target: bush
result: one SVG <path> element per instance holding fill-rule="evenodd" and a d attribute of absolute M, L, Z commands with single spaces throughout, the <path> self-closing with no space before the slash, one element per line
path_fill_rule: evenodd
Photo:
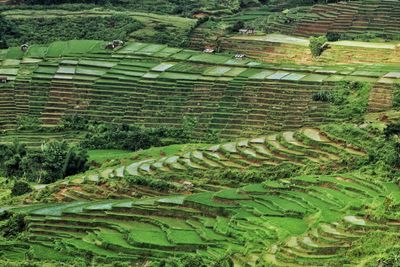
<path fill-rule="evenodd" d="M 17 129 L 20 130 L 40 130 L 41 128 L 41 124 L 38 117 L 26 116 L 19 116 L 17 119 Z"/>
<path fill-rule="evenodd" d="M 3 237 L 8 238 L 12 238 L 17 236 L 21 233 L 26 229 L 26 225 L 25 216 L 21 214 L 17 214 L 12 216 L 2 225 L 0 225 L 0 232 Z"/>
<path fill-rule="evenodd" d="M 25 43 L 45 44 L 60 40 L 63 41 L 74 39 L 112 40 L 118 39 L 126 41 L 131 33 L 144 27 L 143 23 L 128 16 L 118 15 L 113 16 L 103 17 L 100 16 L 96 17 L 72 17 L 42 18 L 15 19 L 11 20 L 14 31 L 18 33 L 7 37 L 8 45 L 16 46 Z"/>
<path fill-rule="evenodd" d="M 309 46 L 311 53 L 313 56 L 314 57 L 319 57 L 325 49 L 324 46 L 327 41 L 327 38 L 324 36 L 321 36 L 317 37 L 311 37 Z"/>
<path fill-rule="evenodd" d="M 183 120 L 182 126 L 178 128 L 169 128 L 165 127 L 153 128 L 146 128 L 135 125 L 122 124 L 120 125 L 109 123 L 88 122 L 86 127 L 88 131 L 81 142 L 82 147 L 90 149 L 122 149 L 134 151 L 141 149 L 146 149 L 155 146 L 162 146 L 179 143 L 186 143 L 193 139 L 192 136 L 195 131 L 197 124 L 197 120 L 192 118 L 185 117 Z M 216 138 L 216 136 L 209 135 L 210 138 Z"/>
<path fill-rule="evenodd" d="M 32 189 L 28 183 L 23 181 L 16 181 L 13 186 L 11 192 L 13 196 L 19 196 L 28 193 L 32 191 Z"/>
<path fill-rule="evenodd" d="M 328 41 L 333 42 L 337 41 L 341 39 L 341 35 L 340 33 L 332 32 L 328 32 L 326 35 L 327 42 Z"/>
<path fill-rule="evenodd" d="M 3 159 L 0 163 L 0 170 L 3 175 L 7 177 L 12 177 L 19 178 L 24 177 L 31 181 L 36 181 L 46 183 L 54 182 L 55 180 L 84 171 L 87 169 L 88 156 L 86 150 L 76 146 L 69 146 L 66 141 L 58 141 L 54 140 L 42 145 L 41 150 L 28 150 L 17 142 L 9 145 L 0 145 L 0 155 Z"/>
<path fill-rule="evenodd" d="M 239 21 L 236 22 L 231 28 L 231 32 L 237 32 L 241 29 L 244 28 L 245 24 L 244 26 L 244 22 L 239 20 Z"/>
<path fill-rule="evenodd" d="M 184 256 L 181 261 L 181 265 L 185 267 L 205 267 L 207 266 L 201 256 L 195 255 L 186 255 L 188 256 Z"/>
<path fill-rule="evenodd" d="M 312 96 L 313 101 L 330 102 L 331 102 L 332 98 L 332 96 L 331 92 L 325 91 L 321 91 L 314 93 Z"/>
<path fill-rule="evenodd" d="M 8 20 L 2 15 L 0 13 L 0 49 L 3 49 L 8 48 L 8 36 L 12 36 L 16 34 L 14 31 L 12 23 Z"/>
<path fill-rule="evenodd" d="M 66 115 L 61 118 L 61 124 L 60 126 L 61 130 L 86 130 L 88 127 L 89 123 L 88 119 L 85 118 L 76 114 L 75 114 Z"/>
<path fill-rule="evenodd" d="M 129 183 L 127 184 L 133 185 L 146 186 L 156 190 L 161 191 L 177 190 L 178 188 L 173 184 L 167 182 L 163 180 L 156 179 L 148 177 L 136 176 L 127 176 L 123 178 Z"/>
<path fill-rule="evenodd" d="M 400 84 L 395 84 L 393 94 L 393 108 L 399 109 L 400 107 Z"/>

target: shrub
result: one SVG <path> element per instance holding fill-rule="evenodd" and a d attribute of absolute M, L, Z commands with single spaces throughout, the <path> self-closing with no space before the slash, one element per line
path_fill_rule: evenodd
<path fill-rule="evenodd" d="M 330 101 L 333 105 L 330 111 L 330 115 L 335 117 L 339 117 L 343 119 L 348 119 L 357 122 L 363 122 L 363 116 L 367 110 L 368 104 L 369 93 L 371 87 L 369 83 L 348 81 L 343 81 L 331 92 L 331 96 Z"/>
<path fill-rule="evenodd" d="M 88 127 L 89 123 L 88 119 L 85 118 L 76 114 L 69 114 L 71 115 L 66 115 L 61 118 L 61 124 L 60 128 L 63 130 L 86 130 Z"/>
<path fill-rule="evenodd" d="M 0 232 L 3 237 L 8 238 L 12 238 L 18 235 L 23 232 L 26 228 L 25 216 L 22 214 L 17 214 L 12 216 L 4 223 L 5 224 L 0 225 Z"/>
<path fill-rule="evenodd" d="M 13 186 L 11 192 L 13 196 L 19 196 L 28 193 L 32 191 L 32 189 L 28 183 L 23 181 L 16 181 Z"/>
<path fill-rule="evenodd" d="M 327 42 L 328 41 L 333 42 L 337 41 L 341 39 L 341 35 L 340 33 L 332 32 L 328 32 L 326 35 Z"/>
<path fill-rule="evenodd" d="M 8 43 L 7 41 L 9 36 L 12 36 L 17 34 L 14 31 L 12 23 L 8 20 L 2 15 L 0 13 L 0 49 L 4 49 L 8 47 Z"/>
<path fill-rule="evenodd" d="M 386 126 L 386 127 L 384 131 L 384 136 L 385 134 L 386 139 L 388 139 L 394 135 L 400 135 L 400 121 L 396 121 L 398 122 L 390 123 Z"/>
<path fill-rule="evenodd" d="M 236 22 L 231 28 L 231 32 L 237 32 L 241 29 L 244 28 L 245 24 L 244 26 L 244 22 L 239 20 L 239 21 Z"/>
<path fill-rule="evenodd" d="M 331 102 L 332 96 L 331 92 L 325 91 L 321 91 L 317 92 L 312 95 L 312 99 L 315 101 L 327 102 Z"/>
<path fill-rule="evenodd" d="M 324 36 L 321 36 L 317 37 L 311 37 L 309 47 L 313 57 L 319 57 L 322 53 L 325 48 L 324 47 L 325 43 L 327 42 L 327 38 Z"/>
<path fill-rule="evenodd" d="M 204 262 L 204 261 L 201 256 L 195 255 L 186 255 L 188 256 L 184 256 L 181 261 L 182 265 L 182 266 L 187 267 L 203 267 L 207 266 Z"/>
<path fill-rule="evenodd" d="M 38 117 L 26 116 L 19 116 L 17 119 L 17 129 L 20 130 L 40 130 L 41 126 L 40 122 Z"/>
<path fill-rule="evenodd" d="M 24 177 L 31 181 L 38 181 L 46 183 L 54 182 L 55 180 L 84 171 L 87 169 L 88 156 L 86 150 L 76 146 L 69 146 L 66 141 L 58 141 L 54 140 L 42 145 L 41 150 L 28 150 L 22 145 L 16 142 L 8 145 L 0 145 L 0 155 L 3 159 L 0 163 L 0 171 L 7 177 L 15 177 L 17 178 Z"/>
<path fill-rule="evenodd" d="M 162 180 L 154 179 L 149 177 L 135 176 L 127 176 L 123 178 L 130 184 L 133 185 L 146 186 L 156 190 L 163 191 L 175 190 L 178 189 L 175 185 Z"/>
<path fill-rule="evenodd" d="M 393 96 L 393 108 L 397 108 L 396 109 L 400 108 L 400 84 L 396 84 L 394 87 Z"/>

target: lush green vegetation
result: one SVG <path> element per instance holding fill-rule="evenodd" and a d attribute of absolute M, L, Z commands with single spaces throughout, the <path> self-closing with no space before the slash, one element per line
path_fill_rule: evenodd
<path fill-rule="evenodd" d="M 399 266 L 400 198 L 400 72 L 396 22 L 399 0 L 383 1 L 268 0 L 162 0 L 150 1 L 84 0 L 12 0 L 9 5 L 0 5 L 0 266 L 144 266 L 155 267 L 210 266 L 217 267 L 240 266 Z"/>
<path fill-rule="evenodd" d="M 83 150 L 75 146 L 70 146 L 64 141 L 50 141 L 47 143 L 43 144 L 40 150 L 32 150 L 28 149 L 22 144 L 15 142 L 9 145 L 1 145 L 0 150 L 2 161 L 0 166 L 0 170 L 3 176 L 16 179 L 25 178 L 26 180 L 44 183 L 50 183 L 67 176 L 75 174 L 83 171 L 87 168 L 86 163 L 88 158 L 85 150 Z M 18 193 L 22 189 L 17 189 L 17 195 Z"/>
<path fill-rule="evenodd" d="M 324 49 L 324 46 L 327 41 L 327 38 L 324 36 L 321 36 L 317 37 L 311 37 L 310 40 L 310 45 L 309 45 L 311 52 L 314 57 L 319 57 L 322 53 Z"/>
<path fill-rule="evenodd" d="M 13 34 L 6 35 L 8 45 L 15 46 L 26 43 L 31 44 L 46 44 L 58 40 L 85 39 L 110 40 L 127 40 L 130 34 L 144 27 L 141 22 L 128 16 L 118 15 L 120 16 L 98 17 L 83 17 L 38 18 L 24 19 L 16 21 L 12 21 L 13 25 Z"/>
<path fill-rule="evenodd" d="M 371 89 L 371 85 L 370 84 L 357 81 L 341 81 L 338 85 L 334 90 L 326 91 L 319 91 L 313 94 L 312 98 L 314 101 L 318 101 L 332 103 L 331 111 L 331 116 L 340 116 L 352 121 L 359 122 L 363 121 L 363 116 L 367 110 L 369 93 Z"/>

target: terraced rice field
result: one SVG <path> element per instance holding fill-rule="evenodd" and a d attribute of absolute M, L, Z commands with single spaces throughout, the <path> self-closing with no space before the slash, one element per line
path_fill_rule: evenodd
<path fill-rule="evenodd" d="M 24 144 L 29 148 L 36 148 L 41 146 L 45 142 L 49 140 L 65 140 L 70 143 L 78 143 L 84 133 L 78 132 L 56 132 L 52 133 L 47 132 L 43 132 L 37 133 L 39 132 L 25 131 L 19 131 L 17 132 L 9 132 L 6 134 L 0 135 L 0 144 L 9 144 L 17 141 Z"/>
<path fill-rule="evenodd" d="M 337 63 L 357 64 L 364 63 L 384 63 L 389 64 L 400 63 L 400 45 L 398 41 L 390 43 L 379 43 L 348 41 L 328 42 L 328 47 L 318 59 L 314 59 L 311 54 L 308 45 L 308 39 L 302 37 L 298 37 L 279 34 L 268 34 L 266 35 L 236 35 L 225 38 L 224 37 L 220 47 L 222 51 L 234 53 L 242 53 L 254 59 L 266 62 L 280 63 L 284 62 L 311 65 L 323 65 Z"/>
<path fill-rule="evenodd" d="M 304 166 L 305 163 L 312 162 L 319 164 L 334 161 L 338 161 L 346 155 L 350 156 L 361 157 L 366 154 L 359 148 L 349 147 L 344 143 L 337 140 L 331 139 L 324 133 L 317 129 L 306 128 L 295 132 L 287 131 L 280 134 L 276 134 L 249 139 L 245 139 L 235 142 L 226 143 L 188 152 L 160 158 L 150 158 L 135 162 L 131 164 L 120 166 L 97 173 L 97 177 L 110 178 L 116 176 L 133 175 L 131 176 L 144 175 L 157 175 L 157 173 L 174 172 L 228 168 L 240 169 L 264 166 L 275 166 L 287 162 L 296 165 Z M 96 174 L 91 173 L 91 176 L 96 176 Z"/>
<path fill-rule="evenodd" d="M 142 259 L 158 261 L 174 255 L 195 254 L 204 255 L 212 262 L 228 250 L 234 255 L 233 260 L 237 266 L 242 266 L 246 263 L 255 264 L 254 260 L 260 257 L 264 262 L 278 266 L 321 266 L 328 261 L 340 258 L 341 249 L 348 247 L 366 233 L 383 230 L 395 233 L 399 231 L 399 224 L 389 216 L 379 222 L 365 218 L 365 205 L 373 201 L 384 201 L 387 196 L 391 196 L 398 208 L 400 201 L 399 188 L 393 184 L 367 180 L 362 177 L 347 175 L 338 176 L 302 176 L 289 179 L 271 180 L 261 184 L 251 184 L 238 189 L 228 189 L 216 192 L 207 192 L 189 195 L 178 195 L 149 198 L 135 201 L 129 200 L 108 200 L 96 202 L 83 201 L 60 204 L 31 206 L 27 209 L 19 208 L 29 213 L 29 242 L 23 246 L 3 245 L 11 251 L 23 250 L 25 246 L 38 246 L 53 251 L 56 245 L 64 253 L 88 252 L 110 260 L 119 260 L 136 261 Z"/>
<path fill-rule="evenodd" d="M 355 80 L 373 83 L 381 82 L 394 83 L 399 79 L 399 66 L 389 65 L 377 72 L 373 66 L 317 66 L 281 65 L 259 62 L 249 59 L 239 60 L 225 54 L 213 55 L 155 44 L 129 43 L 123 47 L 114 51 L 104 49 L 105 42 L 93 41 L 54 42 L 49 47 L 32 46 L 25 53 L 16 48 L 0 51 L 1 66 L 0 74 L 7 76 L 8 83 L 1 85 L 0 122 L 2 129 L 14 129 L 16 117 L 21 115 L 38 117 L 45 126 L 55 126 L 65 114 L 78 114 L 95 120 L 133 123 L 149 127 L 163 125 L 173 127 L 181 125 L 184 117 L 196 118 L 198 122 L 196 132 L 201 136 L 205 129 L 213 129 L 222 137 L 253 136 L 268 132 L 294 129 L 304 126 L 310 126 L 336 120 L 326 115 L 330 104 L 312 101 L 312 94 L 323 88 L 327 90 L 334 88 L 337 82 L 343 80 Z"/>
<path fill-rule="evenodd" d="M 308 37 L 313 36 L 325 35 L 329 32 L 344 33 L 349 38 L 359 38 L 364 35 L 367 39 L 373 39 L 374 36 L 389 39 L 396 40 L 399 33 L 400 6 L 398 0 L 361 0 L 359 1 L 340 1 L 336 3 L 322 4 L 317 4 L 310 7 L 300 7 L 289 9 L 287 13 L 283 12 L 272 12 L 268 9 L 262 8 L 244 11 L 238 14 L 231 16 L 224 17 L 223 20 L 228 23 L 233 23 L 237 21 L 242 21 L 250 25 L 254 22 L 255 25 L 269 33 L 273 33 L 277 32 L 285 34 Z"/>
<path fill-rule="evenodd" d="M 287 131 L 276 134 L 215 145 L 202 145 L 195 149 L 184 148 L 176 149 L 168 149 L 168 151 L 152 155 L 154 153 L 146 153 L 137 160 L 125 159 L 119 164 L 107 165 L 101 168 L 92 170 L 75 176 L 55 186 L 54 201 L 72 201 L 111 198 L 129 198 L 141 196 L 151 196 L 168 195 L 168 190 L 158 190 L 148 185 L 130 184 L 124 191 L 119 187 L 113 187 L 114 184 L 128 177 L 148 177 L 156 181 L 160 181 L 175 186 L 178 191 L 190 191 L 190 188 L 184 188 L 187 182 L 196 184 L 195 192 L 204 191 L 217 191 L 223 188 L 217 181 L 200 179 L 191 180 L 191 176 L 198 177 L 200 173 L 209 173 L 213 171 L 232 170 L 245 170 L 263 168 L 280 170 L 278 169 L 290 165 L 296 168 L 305 168 L 309 166 L 332 166 L 336 168 L 366 157 L 366 153 L 362 149 L 349 144 L 316 128 L 304 128 L 297 131 Z"/>

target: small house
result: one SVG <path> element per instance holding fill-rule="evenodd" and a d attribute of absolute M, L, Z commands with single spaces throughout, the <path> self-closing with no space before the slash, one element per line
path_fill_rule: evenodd
<path fill-rule="evenodd" d="M 113 43 L 111 42 L 107 44 L 105 48 L 106 49 L 113 50 L 115 47 Z"/>
<path fill-rule="evenodd" d="M 0 76 L 0 83 L 7 83 L 7 79 L 8 80 L 6 76 Z"/>
<path fill-rule="evenodd" d="M 114 48 L 119 46 L 123 46 L 124 42 L 121 40 L 113 40 L 112 43 L 114 46 Z"/>
<path fill-rule="evenodd" d="M 246 55 L 244 54 L 236 54 L 235 57 L 235 59 L 242 59 L 246 58 Z"/>
<path fill-rule="evenodd" d="M 205 53 L 214 53 L 215 52 L 215 48 L 211 46 L 206 46 L 203 51 Z"/>

